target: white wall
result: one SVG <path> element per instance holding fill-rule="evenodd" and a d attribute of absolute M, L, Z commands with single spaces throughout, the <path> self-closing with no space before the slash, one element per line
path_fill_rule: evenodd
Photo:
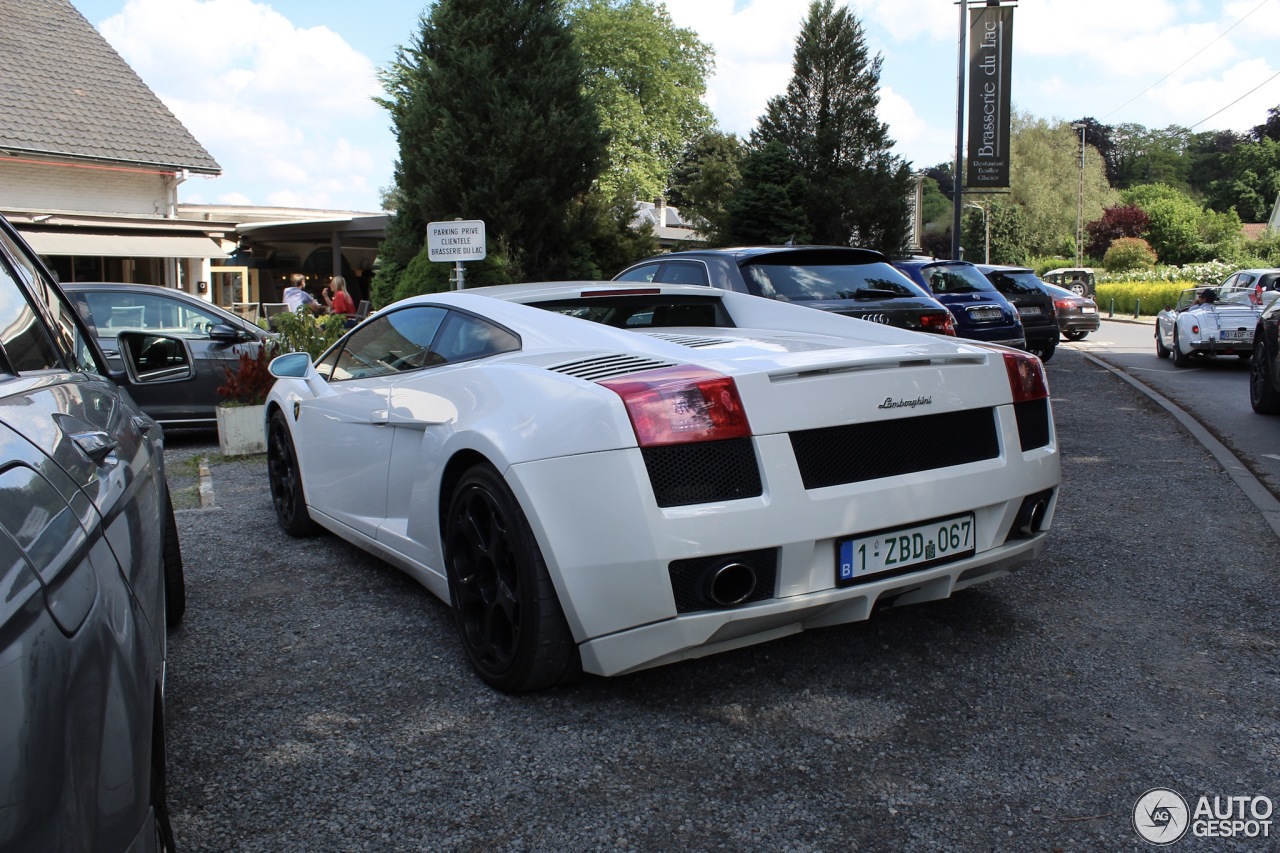
<path fill-rule="evenodd" d="M 49 210 L 88 213 L 167 215 L 163 173 L 112 170 L 75 166 L 45 165 L 8 162 L 0 156 L 0 210 Z"/>

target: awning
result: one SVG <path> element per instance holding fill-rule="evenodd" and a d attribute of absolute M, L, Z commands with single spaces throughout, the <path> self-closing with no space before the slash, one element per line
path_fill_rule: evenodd
<path fill-rule="evenodd" d="M 55 256 L 122 257 L 197 258 L 229 258 L 228 254 L 212 239 L 206 236 L 182 235 L 88 234 L 71 232 L 28 231 L 19 229 L 25 239 L 37 254 Z"/>

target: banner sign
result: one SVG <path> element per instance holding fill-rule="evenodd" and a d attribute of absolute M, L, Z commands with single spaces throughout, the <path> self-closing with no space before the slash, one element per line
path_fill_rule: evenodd
<path fill-rule="evenodd" d="M 983 6 L 970 10 L 968 89 L 969 98 L 968 153 L 966 184 L 967 188 L 1008 188 L 1010 184 L 1010 136 L 1012 36 L 1014 7 Z"/>

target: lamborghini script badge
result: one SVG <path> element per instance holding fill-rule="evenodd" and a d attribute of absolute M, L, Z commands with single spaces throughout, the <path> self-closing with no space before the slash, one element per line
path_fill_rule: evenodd
<path fill-rule="evenodd" d="M 921 396 L 911 399 L 901 399 L 886 398 L 883 402 L 878 405 L 879 409 L 915 408 L 919 406 L 926 406 L 932 404 L 932 398 L 927 396 Z"/>

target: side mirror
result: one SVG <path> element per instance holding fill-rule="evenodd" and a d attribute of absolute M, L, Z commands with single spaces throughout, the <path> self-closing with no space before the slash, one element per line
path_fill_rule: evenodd
<path fill-rule="evenodd" d="M 213 324 L 208 332 L 209 336 L 212 340 L 218 341 L 235 343 L 244 340 L 248 337 L 246 333 L 230 325 L 224 324 Z"/>
<path fill-rule="evenodd" d="M 269 373 L 278 378 L 305 378 L 312 364 L 309 354 L 304 352 L 294 352 L 281 355 L 272 360 L 269 366 Z"/>
<path fill-rule="evenodd" d="M 195 376 L 194 361 L 188 343 L 179 337 L 141 332 L 122 332 L 117 337 L 119 356 L 123 362 L 130 384 L 148 384 L 189 380 Z"/>

